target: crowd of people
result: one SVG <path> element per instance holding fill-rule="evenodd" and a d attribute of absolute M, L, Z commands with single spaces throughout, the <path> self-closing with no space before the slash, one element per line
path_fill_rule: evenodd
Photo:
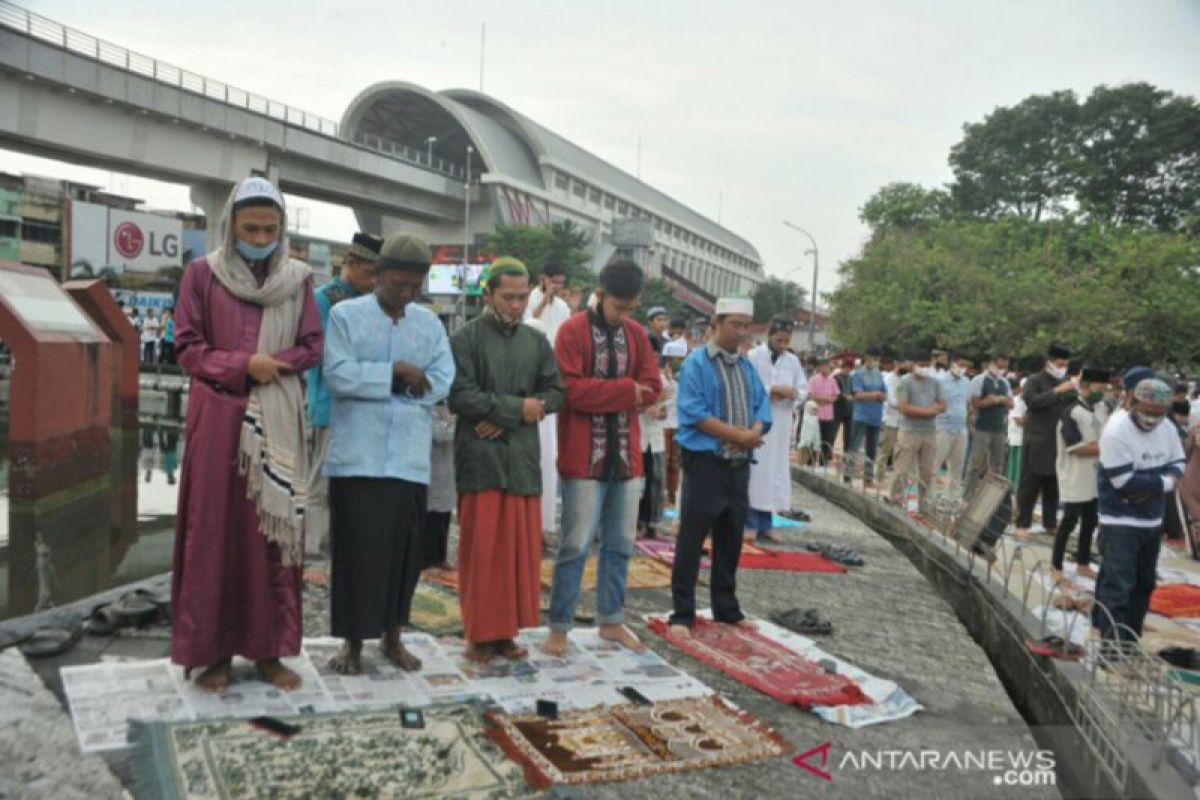
<path fill-rule="evenodd" d="M 220 246 L 185 269 L 176 310 L 175 351 L 191 380 L 174 558 L 172 658 L 212 692 L 227 686 L 234 655 L 255 661 L 264 679 L 288 690 L 301 682 L 279 659 L 300 653 L 302 564 L 328 553 L 332 634 L 345 642 L 331 666 L 347 674 L 361 671 L 363 642 L 378 637 L 383 655 L 404 671 L 421 667 L 401 639 L 422 570 L 455 567 L 469 660 L 525 659 L 518 632 L 539 625 L 543 546 L 555 554 L 544 653 L 563 657 L 579 604 L 585 563 L 597 545 L 596 619 L 599 635 L 635 652 L 646 648 L 625 622 L 626 575 L 636 536 L 676 535 L 670 633 L 687 638 L 696 620 L 696 587 L 706 539 L 711 541 L 710 608 L 717 624 L 750 625 L 737 600 L 737 569 L 746 533 L 771 540 L 773 515 L 806 516 L 791 507 L 791 451 L 798 443 L 803 461 L 829 466 L 842 441 L 842 480 L 870 487 L 886 481 L 888 501 L 902 505 L 913 482 L 924 514 L 938 469 L 948 466 L 948 492 L 961 497 L 989 476 L 1007 476 L 1017 488 L 1016 537 L 1029 538 L 1036 499 L 1042 499 L 1042 530 L 1054 537 L 1057 568 L 1074 525 L 1080 525 L 1079 558 L 1086 568 L 1094 526 L 1105 532 L 1097 597 L 1113 616 L 1096 624 L 1110 639 L 1139 633 L 1152 587 L 1158 542 L 1174 489 L 1200 484 L 1200 474 L 1184 476 L 1184 453 L 1195 441 L 1167 415 L 1191 409 L 1147 368 L 1127 369 L 1116 392 L 1107 371 L 1072 367 L 1067 351 L 1051 347 L 1043 369 L 1019 381 L 998 353 L 976 375 L 970 358 L 930 350 L 882 367 L 880 350 L 841 360 L 801 359 L 791 348 L 792 321 L 774 320 L 757 347 L 749 340 L 754 308 L 748 297 L 721 297 L 702 332 L 654 307 L 637 322 L 646 278 L 637 263 L 617 258 L 602 268 L 585 308 L 575 311 L 559 264 L 528 265 L 501 253 L 485 272 L 482 314 L 454 329 L 419 301 L 431 263 L 430 247 L 417 236 L 356 234 L 335 280 L 317 287 L 306 264 L 288 257 L 284 198 L 269 181 L 253 176 L 236 184 L 220 221 Z M 448 564 L 451 521 L 457 516 L 457 561 Z M 678 525 L 666 526 L 664 509 L 676 505 Z"/>
<path fill-rule="evenodd" d="M 1011 371 L 1008 355 L 997 352 L 978 370 L 970 357 L 933 350 L 909 354 L 881 374 L 879 352 L 870 348 L 861 359 L 809 361 L 814 370 L 797 435 L 803 463 L 828 464 L 835 458 L 835 440 L 842 425 L 842 481 L 862 480 L 864 489 L 876 488 L 892 470 L 883 495 L 885 502 L 905 508 L 909 486 L 917 485 L 919 519 L 931 515 L 931 491 L 944 468 L 945 493 L 954 499 L 968 498 L 988 475 L 1007 479 L 1015 502 L 1014 538 L 1024 543 L 1043 533 L 1051 545 L 1052 579 L 1065 588 L 1074 588 L 1063 569 L 1067 546 L 1077 531 L 1075 575 L 1096 580 L 1094 624 L 1120 655 L 1122 644 L 1140 637 L 1154 583 L 1159 547 L 1165 533 L 1200 559 L 1200 393 L 1182 376 L 1160 376 L 1146 366 L 1131 366 L 1117 372 L 1076 359 L 1064 347 L 1050 346 L 1041 369 L 1023 377 Z M 1092 570 L 1094 539 L 1099 530 L 1103 537 L 1101 570 Z M 1040 500 L 1041 524 L 1033 524 Z"/>
<path fill-rule="evenodd" d="M 175 364 L 175 331 L 176 325 L 173 309 L 167 308 L 160 312 L 153 307 L 142 308 L 135 306 L 126 307 L 122 303 L 122 309 L 129 323 L 138 331 L 140 343 L 140 359 L 142 364 L 150 365 L 157 364 Z"/>

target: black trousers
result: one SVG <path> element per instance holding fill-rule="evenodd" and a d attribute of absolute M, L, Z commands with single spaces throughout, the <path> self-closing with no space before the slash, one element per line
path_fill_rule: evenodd
<path fill-rule="evenodd" d="M 329 483 L 331 568 L 331 630 L 335 637 L 359 640 L 375 638 L 390 629 L 408 624 L 412 601 L 422 565 L 427 486 L 398 479 L 355 477 L 331 477 Z"/>
<path fill-rule="evenodd" d="M 449 530 L 453 512 L 437 512 L 429 511 L 426 513 L 423 540 L 423 553 L 422 568 L 447 562 Z"/>
<path fill-rule="evenodd" d="M 1036 475 L 1026 462 L 1023 466 L 1018 493 L 1018 512 L 1015 527 L 1026 530 L 1031 526 L 1034 507 L 1040 493 L 1042 500 L 1042 512 L 1043 524 L 1048 532 L 1056 529 L 1057 511 L 1059 495 L 1056 475 Z"/>
<path fill-rule="evenodd" d="M 827 421 L 823 420 L 819 421 L 821 448 L 818 463 L 823 466 L 831 460 L 833 454 L 834 446 L 839 425 L 839 421 L 835 419 Z"/>
<path fill-rule="evenodd" d="M 714 619 L 723 622 L 737 622 L 744 618 L 736 597 L 736 572 L 742 548 L 745 524 L 749 510 L 748 490 L 750 473 L 749 463 L 735 466 L 715 454 L 684 450 L 681 455 L 684 474 L 683 491 L 680 506 L 680 523 L 672 576 L 673 611 L 669 624 L 691 625 L 695 618 L 695 593 L 704 541 L 712 533 L 712 568 L 710 578 L 711 605 Z"/>
<path fill-rule="evenodd" d="M 1098 499 L 1085 502 L 1065 503 L 1063 517 L 1057 531 L 1052 553 L 1052 566 L 1058 570 L 1062 570 L 1065 551 L 1069 538 L 1078 522 L 1080 529 L 1075 561 L 1080 565 L 1086 566 L 1090 565 L 1092 538 L 1098 524 Z"/>

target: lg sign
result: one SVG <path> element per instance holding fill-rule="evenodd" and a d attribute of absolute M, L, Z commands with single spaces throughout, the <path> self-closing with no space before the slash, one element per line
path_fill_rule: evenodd
<path fill-rule="evenodd" d="M 121 257 L 131 260 L 138 260 L 145 250 L 147 256 L 173 261 L 179 257 L 180 238 L 177 233 L 152 230 L 145 231 L 134 221 L 124 221 L 114 227 L 112 237 L 113 247 Z"/>

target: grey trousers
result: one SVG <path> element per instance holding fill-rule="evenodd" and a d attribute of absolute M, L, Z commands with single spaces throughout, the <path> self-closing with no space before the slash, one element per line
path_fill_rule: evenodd
<path fill-rule="evenodd" d="M 309 470 L 307 492 L 307 502 L 305 508 L 305 556 L 322 557 L 329 553 L 329 479 L 322 475 L 322 467 L 329 450 L 329 429 L 325 427 L 312 427 L 311 432 L 311 446 L 308 458 Z"/>
<path fill-rule="evenodd" d="M 1004 475 L 1008 450 L 1008 439 L 1006 431 L 995 432 L 975 430 L 971 441 L 969 465 L 967 471 L 965 490 L 966 496 L 970 496 L 978 481 L 989 475 Z"/>

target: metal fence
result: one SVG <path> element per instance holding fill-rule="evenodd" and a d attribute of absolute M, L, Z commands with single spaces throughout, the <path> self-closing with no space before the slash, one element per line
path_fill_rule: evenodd
<path fill-rule="evenodd" d="M 1084 605 L 1048 577 L 1051 565 L 1040 558 L 1030 560 L 1032 551 L 1006 533 L 996 544 L 995 561 L 979 555 L 951 534 L 967 503 L 960 497 L 940 492 L 936 486 L 921 488 L 916 474 L 910 480 L 926 498 L 915 518 L 907 510 L 907 488 L 899 507 L 889 503 L 891 476 L 886 481 L 878 480 L 862 491 L 896 516 L 917 523 L 908 529 L 921 532 L 909 541 L 930 552 L 939 540 L 953 549 L 966 568 L 966 577 L 957 576 L 961 584 L 973 580 L 994 584 L 1038 617 L 1037 639 L 1054 633 L 1064 638 L 1063 651 L 1069 647 L 1074 629 L 1090 626 L 1089 613 L 1092 607 L 1109 618 L 1109 625 L 1132 640 L 1115 648 L 1111 639 L 1088 638 L 1083 656 L 1084 680 L 1074 704 L 1059 696 L 1084 740 L 1093 751 L 1097 762 L 1117 786 L 1126 787 L 1129 745 L 1135 736 L 1155 747 L 1155 767 L 1182 754 L 1194 765 L 1200 765 L 1200 730 L 1197 726 L 1197 696 L 1184 688 L 1161 658 L 1145 649 L 1137 635 L 1127 627 L 1112 624 L 1112 614 L 1094 598 Z M 1028 633 L 1013 619 L 997 614 L 1003 628 L 1023 648 Z M 810 468 L 837 480 L 844 474 L 844 462 L 832 457 L 832 466 Z M 1046 593 L 1039 608 L 1030 608 L 1031 590 L 1036 588 Z M 1051 612 L 1064 611 L 1057 626 L 1051 624 Z M 929 558 L 926 563 L 937 565 L 937 559 Z M 1028 652 L 1029 659 L 1044 658 Z"/>
<path fill-rule="evenodd" d="M 325 136 L 352 142 L 367 149 L 436 173 L 460 179 L 465 175 L 463 165 L 454 163 L 409 146 L 370 135 L 357 134 L 352 138 L 345 135 L 338 122 L 195 73 L 103 40 L 56 22 L 5 0 L 0 0 L 0 25 L 83 57 L 186 91 Z"/>

